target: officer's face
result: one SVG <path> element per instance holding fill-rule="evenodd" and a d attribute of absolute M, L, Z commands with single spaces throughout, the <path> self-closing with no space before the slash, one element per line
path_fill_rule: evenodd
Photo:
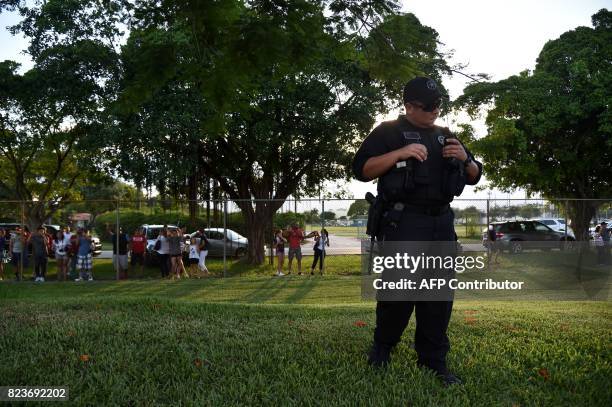
<path fill-rule="evenodd" d="M 433 127 L 435 122 L 439 115 L 440 111 L 439 107 L 435 108 L 433 111 L 429 112 L 423 110 L 422 106 L 417 104 L 407 103 L 405 105 L 406 112 L 406 116 L 411 123 L 418 127 L 425 128 L 429 128 Z"/>

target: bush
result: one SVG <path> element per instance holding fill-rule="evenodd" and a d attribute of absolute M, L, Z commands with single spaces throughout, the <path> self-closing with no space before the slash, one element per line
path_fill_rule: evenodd
<path fill-rule="evenodd" d="M 302 229 L 305 224 L 305 215 L 303 214 L 292 212 L 286 212 L 284 213 L 276 213 L 273 218 L 273 223 L 274 229 L 285 229 L 293 223 L 297 223 Z"/>

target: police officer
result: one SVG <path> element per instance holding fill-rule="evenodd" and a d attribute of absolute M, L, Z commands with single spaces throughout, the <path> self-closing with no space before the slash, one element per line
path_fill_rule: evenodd
<path fill-rule="evenodd" d="M 455 196 L 460 195 L 465 184 L 474 185 L 479 181 L 482 171 L 482 166 L 463 145 L 446 130 L 434 124 L 440 113 L 442 95 L 435 81 L 426 77 L 417 77 L 406 84 L 403 90 L 404 115 L 400 115 L 396 120 L 384 122 L 375 128 L 364 141 L 353 160 L 353 170 L 357 179 L 367 182 L 378 178 L 378 199 L 382 199 L 384 217 L 376 234 L 377 241 L 456 241 L 453 223 L 454 217 L 449 204 Z M 449 349 L 449 341 L 446 333 L 453 305 L 452 301 L 383 301 L 379 299 L 376 309 L 376 325 L 373 344 L 368 356 L 368 363 L 378 368 L 389 363 L 391 349 L 399 342 L 413 310 L 416 315 L 415 347 L 418 355 L 417 366 L 433 370 L 445 385 L 460 384 L 461 380 L 451 373 L 446 367 L 446 355 Z"/>

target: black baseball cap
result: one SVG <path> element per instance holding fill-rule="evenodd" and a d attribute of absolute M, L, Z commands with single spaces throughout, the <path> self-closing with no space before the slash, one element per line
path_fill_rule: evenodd
<path fill-rule="evenodd" d="M 438 84 L 433 79 L 426 77 L 416 77 L 408 82 L 403 89 L 403 100 L 404 104 L 410 102 L 416 101 L 421 103 L 424 105 L 428 105 L 445 96 L 440 91 Z"/>

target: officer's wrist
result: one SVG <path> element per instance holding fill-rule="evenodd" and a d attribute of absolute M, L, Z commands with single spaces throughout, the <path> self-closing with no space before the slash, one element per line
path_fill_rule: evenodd
<path fill-rule="evenodd" d="M 392 153 L 392 157 L 393 165 L 394 165 L 398 162 L 402 160 L 402 158 L 400 154 L 399 150 L 394 150 Z"/>

